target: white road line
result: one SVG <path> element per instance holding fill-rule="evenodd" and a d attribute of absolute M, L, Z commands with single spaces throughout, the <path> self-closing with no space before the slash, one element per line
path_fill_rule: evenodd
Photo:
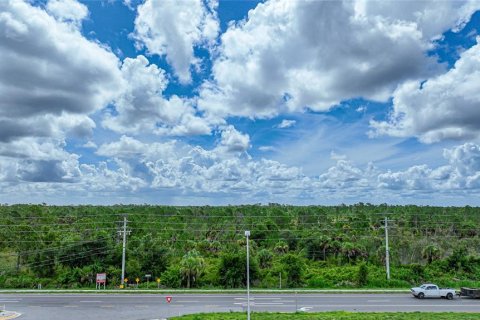
<path fill-rule="evenodd" d="M 389 302 L 392 300 L 367 300 L 367 302 Z"/>
<path fill-rule="evenodd" d="M 301 311 L 306 312 L 312 309 L 314 307 L 302 307 L 297 310 Z"/>
<path fill-rule="evenodd" d="M 262 300 L 280 300 L 283 298 L 277 297 L 253 297 L 249 299 L 251 300 L 249 301 Z M 243 298 L 244 297 L 240 298 L 233 298 L 236 300 L 247 300 L 247 298 Z"/>
<path fill-rule="evenodd" d="M 358 307 L 445 307 L 449 308 L 456 307 L 463 307 L 463 305 L 453 305 L 447 304 L 441 305 L 433 304 L 429 305 L 423 304 L 360 304 L 362 305 L 356 304 L 343 304 L 335 305 L 331 304 L 325 305 L 320 305 L 320 304 L 316 307 L 320 308 L 343 307 L 341 308 Z"/>
<path fill-rule="evenodd" d="M 104 301 L 92 300 L 87 300 L 83 301 L 78 301 L 81 303 L 101 303 Z"/>
<path fill-rule="evenodd" d="M 193 300 L 177 300 L 174 302 L 185 303 L 198 303 L 201 301 Z"/>
<path fill-rule="evenodd" d="M 282 302 L 253 302 L 249 305 L 253 306 L 258 305 L 284 305 L 284 303 Z M 244 302 L 238 302 L 233 304 L 237 305 L 245 305 L 248 303 Z"/>

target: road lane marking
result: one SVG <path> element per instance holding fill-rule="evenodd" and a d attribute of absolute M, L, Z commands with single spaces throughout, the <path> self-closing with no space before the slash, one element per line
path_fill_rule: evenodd
<path fill-rule="evenodd" d="M 201 301 L 195 300 L 176 300 L 176 302 L 183 303 L 198 303 Z"/>
<path fill-rule="evenodd" d="M 68 308 L 76 308 L 80 306 L 76 305 L 66 305 L 63 307 Z"/>
<path fill-rule="evenodd" d="M 284 305 L 284 303 L 282 302 L 253 302 L 249 305 L 255 306 L 253 305 Z M 248 303 L 244 302 L 238 302 L 233 304 L 237 305 L 245 305 Z"/>
<path fill-rule="evenodd" d="M 81 303 L 101 303 L 104 301 L 92 300 L 87 300 L 83 301 L 78 301 Z"/>
<path fill-rule="evenodd" d="M 442 304 L 444 305 L 434 304 L 429 305 L 423 304 L 389 304 L 391 305 L 383 304 L 360 304 L 362 305 L 356 304 L 345 304 L 333 305 L 331 304 L 321 305 L 320 304 L 316 306 L 320 308 L 341 307 L 347 308 L 352 307 L 449 307 L 447 308 L 456 307 L 465 307 L 465 305 L 453 304 Z"/>
<path fill-rule="evenodd" d="M 296 310 L 298 310 L 304 312 L 306 312 L 312 309 L 314 307 L 302 307 Z"/>
<path fill-rule="evenodd" d="M 102 305 L 99 307 L 106 308 L 114 308 L 114 306 L 112 305 Z"/>
<path fill-rule="evenodd" d="M 251 296 L 250 301 L 259 300 L 280 300 L 283 298 L 279 297 L 252 297 Z M 233 299 L 237 300 L 248 300 L 248 299 L 243 297 L 240 297 L 236 298 Z"/>
<path fill-rule="evenodd" d="M 387 299 L 385 300 L 367 300 L 367 302 L 388 302 L 392 301 Z"/>

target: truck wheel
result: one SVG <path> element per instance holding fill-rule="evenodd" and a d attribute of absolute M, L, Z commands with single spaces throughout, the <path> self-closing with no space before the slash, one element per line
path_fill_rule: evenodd
<path fill-rule="evenodd" d="M 420 292 L 418 295 L 418 297 L 419 299 L 423 299 L 424 297 L 424 293 Z"/>
<path fill-rule="evenodd" d="M 452 300 L 453 298 L 453 294 L 452 293 L 448 293 L 446 296 L 446 297 L 448 300 Z"/>

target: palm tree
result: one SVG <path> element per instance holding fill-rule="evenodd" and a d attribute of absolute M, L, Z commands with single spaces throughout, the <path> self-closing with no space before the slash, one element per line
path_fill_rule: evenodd
<path fill-rule="evenodd" d="M 180 269 L 183 279 L 187 281 L 187 288 L 190 288 L 195 282 L 198 278 L 203 272 L 204 266 L 205 265 L 204 260 L 201 256 L 198 251 L 194 250 L 190 250 L 186 255 L 184 255 L 180 263 Z"/>
<path fill-rule="evenodd" d="M 425 247 L 422 252 L 422 257 L 427 260 L 428 265 L 429 264 L 433 262 L 433 260 L 439 259 L 441 255 L 440 249 L 434 244 L 430 244 Z"/>
<path fill-rule="evenodd" d="M 352 259 L 354 261 L 358 258 L 364 256 L 366 256 L 365 249 L 360 246 L 360 245 L 352 243 L 353 242 L 343 242 L 341 247 L 341 251 L 347 258 L 349 263 L 351 263 Z"/>

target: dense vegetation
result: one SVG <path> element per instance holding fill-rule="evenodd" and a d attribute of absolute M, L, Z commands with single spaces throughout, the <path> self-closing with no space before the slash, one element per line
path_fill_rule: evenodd
<path fill-rule="evenodd" d="M 126 276 L 131 282 L 137 277 L 141 279 L 140 286 L 146 286 L 144 274 L 151 274 L 150 287 L 157 287 L 151 282 L 160 277 L 162 287 L 242 288 L 246 282 L 246 240 L 243 231 L 250 230 L 251 275 L 252 287 L 273 288 L 284 287 L 332 288 L 339 287 L 406 287 L 425 281 L 456 287 L 480 285 L 480 208 L 464 207 L 433 207 L 372 205 L 359 203 L 351 206 L 316 206 L 300 207 L 271 204 L 267 206 L 185 207 L 150 206 L 82 206 L 64 207 L 40 205 L 0 205 L 0 288 L 34 288 L 39 282 L 45 287 L 94 287 L 96 272 L 107 272 L 109 286 L 118 286 L 120 281 L 122 249 L 121 234 L 124 214 L 128 215 L 128 231 Z M 388 216 L 392 276 L 390 282 L 385 280 L 385 241 L 384 218 Z"/>
<path fill-rule="evenodd" d="M 377 312 L 373 313 L 349 312 L 323 312 L 321 313 L 297 313 L 293 314 L 277 313 L 254 313 L 250 316 L 252 320 L 304 320 L 306 319 L 313 320 L 382 320 L 386 319 L 393 320 L 408 320 L 412 319 L 437 320 L 449 320 L 458 319 L 467 320 L 480 319 L 480 314 L 464 313 L 428 313 L 424 312 L 420 313 L 416 312 L 408 313 L 383 313 Z M 191 315 L 180 317 L 175 317 L 170 319 L 183 320 L 241 320 L 245 319 L 245 313 L 218 313 L 216 314 L 203 314 Z"/>

